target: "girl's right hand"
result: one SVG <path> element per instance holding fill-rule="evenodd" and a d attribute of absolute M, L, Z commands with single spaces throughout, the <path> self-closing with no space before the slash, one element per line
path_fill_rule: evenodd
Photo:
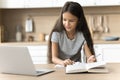
<path fill-rule="evenodd" d="M 69 59 L 65 59 L 63 62 L 63 64 L 64 66 L 71 65 L 75 62 Z"/>

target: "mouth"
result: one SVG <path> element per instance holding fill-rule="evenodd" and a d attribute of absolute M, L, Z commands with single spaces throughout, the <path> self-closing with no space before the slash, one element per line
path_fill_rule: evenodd
<path fill-rule="evenodd" d="M 71 27 L 64 27 L 67 29 L 71 29 Z"/>

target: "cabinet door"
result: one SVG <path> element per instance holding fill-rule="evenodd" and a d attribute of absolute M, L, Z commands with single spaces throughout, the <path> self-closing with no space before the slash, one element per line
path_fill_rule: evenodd
<path fill-rule="evenodd" d="M 104 56 L 104 60 L 107 62 L 113 62 L 117 63 L 115 62 L 120 62 L 120 45 L 116 45 L 118 44 L 114 45 L 106 45 L 106 47 L 102 48 L 103 56 Z"/>
<path fill-rule="evenodd" d="M 53 0 L 53 7 L 63 7 L 66 2 L 69 1 L 74 1 L 72 0 Z"/>
<path fill-rule="evenodd" d="M 87 6 L 94 6 L 95 4 L 95 0 L 53 0 L 53 6 L 56 7 L 64 7 L 62 6 L 66 3 L 64 2 L 71 1 L 72 1 L 80 3 L 80 5 L 84 7 Z"/>
<path fill-rule="evenodd" d="M 96 5 L 99 6 L 114 6 L 112 5 L 116 6 L 114 5 L 120 5 L 120 0 L 96 0 Z"/>
<path fill-rule="evenodd" d="M 103 61 L 103 56 L 102 49 L 101 45 L 94 45 L 95 54 L 97 61 Z"/>
<path fill-rule="evenodd" d="M 36 64 L 46 64 L 50 62 L 48 61 L 49 59 L 47 52 L 47 45 L 41 45 L 39 46 L 27 46 L 29 50 L 30 54 L 32 58 L 33 63 Z"/>
<path fill-rule="evenodd" d="M 109 63 L 113 62 L 111 63 L 115 62 L 114 63 L 120 62 L 120 44 L 98 44 L 100 45 L 95 45 L 99 48 L 97 49 L 96 47 L 97 52 L 102 54 L 102 60 L 106 61 L 107 62 L 111 62 Z"/>
<path fill-rule="evenodd" d="M 24 8 L 24 0 L 0 0 L 0 8 Z"/>
<path fill-rule="evenodd" d="M 81 6 L 85 7 L 89 6 L 87 7 L 91 6 L 95 6 L 96 5 L 95 0 L 76 0 L 76 3 L 77 1 L 80 5 L 81 3 Z"/>
<path fill-rule="evenodd" d="M 53 3 L 52 5 L 53 1 L 49 0 L 25 0 L 25 8 L 45 8 L 52 7 Z"/>

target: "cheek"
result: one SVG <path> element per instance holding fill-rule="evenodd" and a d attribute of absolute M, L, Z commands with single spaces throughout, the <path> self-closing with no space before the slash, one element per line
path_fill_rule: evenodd
<path fill-rule="evenodd" d="M 72 25 L 75 29 L 77 25 L 77 23 L 74 23 L 74 24 Z"/>
<path fill-rule="evenodd" d="M 64 27 L 66 23 L 64 22 L 66 21 L 63 21 L 63 25 Z"/>

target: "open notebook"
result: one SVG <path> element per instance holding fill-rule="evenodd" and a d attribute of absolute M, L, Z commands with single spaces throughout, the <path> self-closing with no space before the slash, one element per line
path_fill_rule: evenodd
<path fill-rule="evenodd" d="M 17 74 L 30 75 L 36 75 L 34 76 L 42 75 L 48 73 L 55 71 L 51 69 L 40 69 L 36 71 L 35 67 L 32 61 L 29 51 L 27 47 L 16 47 L 4 46 L 0 46 L 0 72 L 3 73 Z"/>
<path fill-rule="evenodd" d="M 95 72 L 100 73 L 108 73 L 108 69 L 106 67 L 106 63 L 104 61 L 100 61 L 98 62 L 88 63 L 84 63 L 76 62 L 72 65 L 67 65 L 66 68 L 66 73 L 73 73 L 86 72 L 91 72 L 94 73 L 92 72 L 97 73 Z"/>

